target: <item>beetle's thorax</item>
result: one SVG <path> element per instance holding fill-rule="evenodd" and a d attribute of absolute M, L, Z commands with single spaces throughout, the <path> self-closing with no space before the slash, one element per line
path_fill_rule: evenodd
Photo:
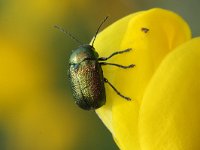
<path fill-rule="evenodd" d="M 97 60 L 98 58 L 98 54 L 95 50 L 93 46 L 89 45 L 82 45 L 75 50 L 73 50 L 69 60 L 70 65 L 71 64 L 76 64 L 81 62 L 86 59 Z"/>

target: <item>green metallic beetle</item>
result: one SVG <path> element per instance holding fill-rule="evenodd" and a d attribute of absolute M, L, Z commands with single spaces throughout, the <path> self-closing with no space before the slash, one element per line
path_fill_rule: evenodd
<path fill-rule="evenodd" d="M 117 64 L 104 62 L 115 55 L 125 53 L 123 52 L 128 52 L 132 49 L 129 48 L 125 50 L 115 52 L 108 57 L 100 57 L 93 46 L 95 40 L 100 28 L 104 22 L 105 22 L 108 17 L 106 17 L 100 25 L 95 35 L 91 45 L 87 44 L 79 46 L 76 50 L 72 51 L 72 53 L 69 60 L 69 68 L 68 72 L 69 74 L 69 78 L 71 85 L 72 92 L 75 99 L 75 103 L 80 107 L 83 109 L 88 110 L 93 110 L 98 108 L 105 104 L 106 100 L 106 95 L 104 83 L 108 83 L 114 90 L 118 95 L 127 100 L 132 100 L 128 97 L 124 96 L 106 79 L 103 75 L 102 65 L 111 65 L 126 69 L 134 67 L 134 63 L 128 66 L 124 66 Z M 63 32 L 67 34 L 72 38 L 78 42 L 82 43 L 74 37 L 69 33 L 65 31 L 61 28 L 57 26 L 54 26 Z"/>

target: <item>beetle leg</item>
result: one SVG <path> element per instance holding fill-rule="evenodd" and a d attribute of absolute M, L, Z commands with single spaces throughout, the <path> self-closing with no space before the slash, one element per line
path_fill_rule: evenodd
<path fill-rule="evenodd" d="M 106 78 L 104 78 L 104 82 L 109 84 L 116 93 L 121 97 L 129 101 L 132 99 L 130 98 L 125 96 L 120 93 Z"/>
<path fill-rule="evenodd" d="M 128 52 L 133 49 L 129 48 L 121 51 L 117 51 L 113 53 L 108 57 L 102 57 L 98 58 L 98 61 L 105 61 L 114 56 L 118 54 L 122 54 L 123 53 Z"/>
<path fill-rule="evenodd" d="M 101 62 L 100 61 L 100 65 L 111 65 L 119 67 L 125 69 L 132 68 L 136 65 L 132 64 L 128 66 L 124 66 L 117 64 L 113 63 Z"/>

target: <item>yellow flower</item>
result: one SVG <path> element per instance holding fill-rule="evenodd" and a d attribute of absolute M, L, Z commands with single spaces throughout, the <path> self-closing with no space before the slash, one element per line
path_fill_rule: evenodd
<path fill-rule="evenodd" d="M 99 34 L 94 45 L 100 56 L 108 56 L 113 52 L 130 48 L 134 49 L 130 52 L 121 54 L 110 59 L 109 62 L 117 63 L 123 65 L 135 64 L 137 66 L 132 69 L 123 69 L 111 66 L 103 66 L 104 76 L 124 95 L 131 97 L 133 101 L 127 101 L 118 95 L 106 84 L 106 89 L 107 101 L 106 105 L 96 111 L 99 116 L 110 131 L 121 150 L 143 150 L 150 149 L 154 150 L 160 149 L 152 146 L 160 143 L 158 134 L 162 134 L 162 130 L 161 127 L 165 125 L 166 121 L 170 125 L 170 119 L 166 118 L 162 123 L 162 125 L 158 131 L 154 126 L 155 124 L 160 122 L 157 117 L 154 117 L 153 114 L 157 114 L 160 118 L 169 116 L 160 114 L 162 108 L 170 107 L 170 103 L 165 105 L 166 101 L 164 95 L 165 93 L 160 92 L 165 88 L 161 88 L 167 84 L 168 83 L 162 83 L 161 79 L 165 79 L 167 77 L 173 75 L 165 75 L 170 72 L 165 71 L 163 74 L 163 69 L 160 65 L 165 59 L 166 56 L 174 51 L 176 47 L 189 40 L 190 40 L 191 36 L 190 30 L 188 26 L 182 18 L 171 11 L 170 11 L 157 8 L 132 14 L 118 21 Z M 178 87 L 174 85 L 180 82 L 166 80 L 169 81 L 171 86 Z M 167 93 L 169 98 L 171 98 L 174 93 Z M 162 106 L 159 110 L 158 99 Z M 185 73 L 185 78 L 191 78 Z M 167 114 L 169 110 L 164 109 L 165 113 Z M 177 68 L 177 71 L 182 71 L 181 68 Z M 156 87 L 153 86 L 154 82 L 157 83 Z M 161 95 L 163 99 L 156 97 Z M 163 149 L 168 149 L 163 145 L 162 145 Z M 155 112 L 154 107 L 158 108 Z M 176 101 L 171 99 L 167 101 Z M 160 70 L 160 74 L 156 73 Z M 176 66 L 171 66 L 171 68 Z M 166 84 L 162 85 L 158 84 Z"/>
<path fill-rule="evenodd" d="M 142 150 L 200 150 L 200 145 L 199 141 L 200 137 L 200 116 L 199 118 L 200 110 L 200 79 L 199 81 L 200 73 L 200 38 L 196 38 L 182 45 L 176 49 L 165 58 L 156 72 L 148 86 L 144 96 L 140 111 L 139 124 L 141 143 Z"/>

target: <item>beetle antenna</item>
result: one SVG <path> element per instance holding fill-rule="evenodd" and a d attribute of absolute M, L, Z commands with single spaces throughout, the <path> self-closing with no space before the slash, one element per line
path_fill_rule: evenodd
<path fill-rule="evenodd" d="M 84 44 L 81 42 L 70 33 L 69 32 L 64 30 L 62 27 L 55 25 L 54 24 L 54 28 L 55 28 L 59 30 L 67 35 L 72 39 L 78 43 L 82 45 Z"/>
<path fill-rule="evenodd" d="M 103 24 L 104 22 L 105 24 L 105 22 L 108 18 L 110 16 L 106 16 L 99 26 L 95 34 L 94 38 L 92 42 L 92 47 L 93 45 L 95 40 L 98 33 L 100 29 Z"/>

